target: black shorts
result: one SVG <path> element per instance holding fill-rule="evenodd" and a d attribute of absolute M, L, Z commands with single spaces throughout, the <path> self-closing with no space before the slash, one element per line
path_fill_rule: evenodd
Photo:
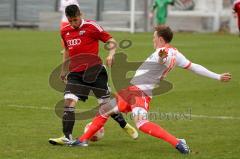
<path fill-rule="evenodd" d="M 101 99 L 108 98 L 110 97 L 110 93 L 108 85 L 108 77 L 107 72 L 105 67 L 101 65 L 97 65 L 97 66 L 92 67 L 85 71 L 79 72 L 70 72 L 67 77 L 67 83 L 64 94 L 73 94 L 78 97 L 79 100 L 85 101 L 87 100 L 91 90 L 96 97 L 96 98 Z"/>

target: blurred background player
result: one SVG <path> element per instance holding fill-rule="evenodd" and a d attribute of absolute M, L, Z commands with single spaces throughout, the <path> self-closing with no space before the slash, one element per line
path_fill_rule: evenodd
<path fill-rule="evenodd" d="M 60 24 L 60 30 L 65 27 L 65 26 L 69 24 L 68 20 L 66 16 L 65 11 L 66 7 L 73 4 L 77 5 L 79 8 L 80 6 L 78 2 L 78 0 L 61 0 L 60 3 L 59 11 L 62 13 L 62 16 Z"/>
<path fill-rule="evenodd" d="M 150 18 L 153 18 L 155 14 L 155 21 L 156 25 L 162 25 L 166 24 L 168 12 L 168 5 L 174 5 L 174 1 L 176 0 L 154 0 L 154 4 L 153 5 L 152 10 L 149 15 Z"/>
<path fill-rule="evenodd" d="M 116 95 L 116 99 L 112 99 L 111 102 L 105 104 L 101 106 L 99 111 L 99 115 L 94 118 L 92 124 L 86 133 L 82 135 L 79 139 L 71 144 L 73 146 L 88 146 L 87 142 L 89 138 L 97 132 L 104 124 L 107 120 L 107 117 L 113 113 L 120 112 L 132 112 L 135 123 L 137 128 L 141 131 L 145 133 L 154 137 L 162 139 L 170 144 L 180 152 L 184 154 L 188 154 L 190 152 L 189 148 L 184 139 L 179 139 L 174 136 L 165 130 L 160 126 L 148 120 L 149 103 L 152 97 L 152 92 L 156 85 L 160 85 L 162 80 L 167 76 L 168 72 L 172 70 L 176 66 L 189 70 L 197 74 L 217 80 L 226 82 L 231 79 L 231 74 L 227 73 L 219 74 L 212 72 L 200 65 L 191 62 L 181 53 L 175 48 L 170 45 L 173 37 L 173 33 L 169 27 L 161 25 L 156 27 L 153 37 L 154 49 L 155 47 L 156 51 L 148 57 L 144 63 L 139 67 L 131 81 L 131 85 L 127 88 L 122 90 Z"/>
<path fill-rule="evenodd" d="M 233 4 L 233 8 L 234 14 L 237 19 L 238 26 L 239 32 L 239 38 L 240 36 L 240 0 L 235 0 Z"/>
<path fill-rule="evenodd" d="M 64 94 L 64 111 L 62 119 L 63 131 L 64 136 L 59 138 L 50 138 L 49 143 L 56 145 L 63 145 L 68 143 L 72 141 L 72 133 L 75 121 L 75 107 L 79 99 L 84 102 L 88 99 L 88 97 L 91 90 L 98 100 L 99 105 L 102 105 L 110 100 L 110 92 L 108 86 L 108 77 L 106 69 L 102 64 L 102 62 L 99 56 L 99 40 L 105 43 L 109 43 L 110 47 L 109 54 L 106 60 L 107 66 L 111 67 L 113 63 L 114 56 L 116 49 L 116 42 L 109 33 L 103 30 L 103 28 L 93 21 L 89 20 L 82 19 L 80 10 L 77 5 L 68 5 L 65 10 L 69 25 L 68 25 L 61 29 L 61 36 L 63 40 L 65 48 L 65 51 L 63 55 L 63 61 L 61 75 L 60 75 L 62 80 L 67 79 L 67 82 Z M 129 135 L 135 140 L 138 136 L 138 132 L 129 124 L 125 121 L 121 113 L 116 113 L 111 115 L 112 118 L 119 123 L 120 127 Z"/>
<path fill-rule="evenodd" d="M 78 0 L 60 0 L 60 3 L 59 10 L 62 14 L 61 20 L 60 23 L 60 32 L 61 30 L 61 29 L 68 25 L 69 25 L 68 19 L 67 18 L 65 12 L 66 7 L 73 4 L 77 5 L 79 8 L 80 6 L 78 2 Z M 64 51 L 65 46 L 64 48 L 64 43 L 61 39 L 61 42 L 63 50 L 61 52 L 63 55 Z"/>

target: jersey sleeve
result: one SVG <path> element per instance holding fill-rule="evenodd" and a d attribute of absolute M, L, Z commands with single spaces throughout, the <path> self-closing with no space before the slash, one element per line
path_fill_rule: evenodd
<path fill-rule="evenodd" d="M 188 69 L 191 65 L 192 64 L 191 61 L 188 60 L 182 53 L 178 52 L 176 55 L 176 65 L 179 67 L 186 69 Z"/>
<path fill-rule="evenodd" d="M 110 39 L 113 37 L 99 25 L 94 22 L 95 23 L 92 23 L 95 29 L 93 30 L 95 30 L 94 33 L 94 38 L 96 38 L 96 39 L 101 41 L 105 43 Z"/>
<path fill-rule="evenodd" d="M 63 32 L 61 30 L 61 42 L 64 46 L 65 49 L 67 49 L 67 45 L 63 35 Z"/>
<path fill-rule="evenodd" d="M 109 32 L 103 31 L 99 33 L 99 40 L 100 40 L 105 43 L 110 39 L 113 37 L 108 33 Z"/>
<path fill-rule="evenodd" d="M 158 4 L 157 4 L 156 0 L 154 0 L 154 2 L 152 6 L 152 10 L 155 10 L 157 8 Z"/>

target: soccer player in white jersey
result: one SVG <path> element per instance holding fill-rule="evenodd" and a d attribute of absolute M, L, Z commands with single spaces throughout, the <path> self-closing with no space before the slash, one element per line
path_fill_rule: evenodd
<path fill-rule="evenodd" d="M 59 10 L 62 14 L 60 25 L 60 30 L 66 26 L 70 24 L 69 23 L 67 16 L 66 18 L 65 10 L 67 6 L 75 4 L 76 5 L 79 7 L 80 7 L 78 1 L 79 0 L 61 0 L 60 3 Z"/>
<path fill-rule="evenodd" d="M 60 24 L 60 31 L 69 24 L 68 18 L 66 17 L 65 10 L 67 6 L 75 4 L 75 6 L 76 4 L 79 8 L 80 6 L 78 2 L 78 0 L 62 0 L 60 1 L 59 10 L 62 14 Z M 63 40 L 61 40 L 61 44 L 63 49 L 61 52 L 63 54 L 65 50 L 64 48 L 65 48 Z"/>
<path fill-rule="evenodd" d="M 70 144 L 73 146 L 88 146 L 88 139 L 93 135 L 104 125 L 108 118 L 112 113 L 121 112 L 132 112 L 136 126 L 139 130 L 154 137 L 164 140 L 170 144 L 180 152 L 184 154 L 189 154 L 190 150 L 186 143 L 185 139 L 179 139 L 174 136 L 165 130 L 160 126 L 152 122 L 147 119 L 147 113 L 149 109 L 149 105 L 152 95 L 152 91 L 157 84 L 161 84 L 161 80 L 164 79 L 169 71 L 173 69 L 176 66 L 189 70 L 197 74 L 211 78 L 217 80 L 224 82 L 228 82 L 231 78 L 231 74 L 229 73 L 218 74 L 211 71 L 198 64 L 193 63 L 189 61 L 186 57 L 175 48 L 170 45 L 170 43 L 173 37 L 173 33 L 168 26 L 157 26 L 154 33 L 153 40 L 154 46 L 156 51 L 148 57 L 144 63 L 138 68 L 135 75 L 131 81 L 131 86 L 122 90 L 117 93 L 116 97 L 106 104 L 100 107 L 98 115 L 93 119 L 92 124 L 86 132 L 74 142 Z"/>

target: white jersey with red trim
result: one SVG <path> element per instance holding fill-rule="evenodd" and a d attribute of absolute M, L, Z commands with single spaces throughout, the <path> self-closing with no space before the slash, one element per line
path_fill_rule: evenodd
<path fill-rule="evenodd" d="M 139 88 L 143 91 L 149 96 L 151 97 L 152 95 L 152 91 L 155 87 L 159 83 L 161 79 L 165 78 L 168 72 L 172 70 L 175 66 L 178 66 L 182 68 L 186 68 L 190 67 L 191 63 L 188 59 L 186 59 L 184 55 L 181 54 L 178 50 L 174 48 L 170 48 L 162 47 L 163 48 L 156 49 L 156 50 L 152 55 L 148 57 L 144 63 L 138 68 L 133 78 L 130 83 L 137 86 Z M 161 58 L 159 54 L 160 50 L 165 50 L 167 54 L 166 58 Z"/>
<path fill-rule="evenodd" d="M 68 22 L 68 20 L 65 14 L 65 9 L 67 6 L 75 4 L 76 5 L 79 7 L 80 7 L 78 1 L 79 0 L 61 0 L 59 10 L 60 11 L 62 12 L 62 17 L 61 22 Z"/>

